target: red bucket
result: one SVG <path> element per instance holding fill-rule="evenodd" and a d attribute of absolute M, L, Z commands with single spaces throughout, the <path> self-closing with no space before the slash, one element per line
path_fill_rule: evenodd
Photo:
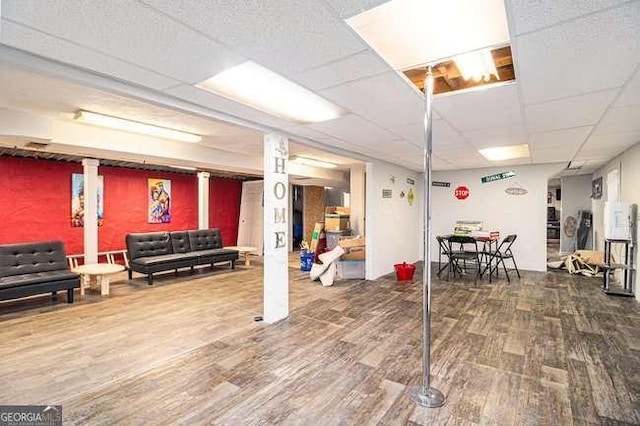
<path fill-rule="evenodd" d="M 398 281 L 412 281 L 415 271 L 415 265 L 411 264 L 407 264 L 406 262 L 401 264 L 396 264 L 394 265 L 396 273 L 396 277 Z"/>

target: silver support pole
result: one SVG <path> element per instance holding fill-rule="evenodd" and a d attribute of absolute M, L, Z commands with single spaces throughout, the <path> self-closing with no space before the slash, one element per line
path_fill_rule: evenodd
<path fill-rule="evenodd" d="M 432 112 L 433 80 L 432 68 L 428 65 L 425 81 L 425 138 L 424 171 L 424 238 L 423 253 L 424 257 L 423 276 L 423 375 L 423 382 L 421 386 L 414 386 L 409 389 L 409 395 L 412 401 L 419 405 L 430 408 L 441 407 L 444 403 L 445 399 L 444 395 L 430 384 L 430 344 L 431 294 L 431 269 L 430 265 L 431 251 L 430 247 L 431 237 L 431 219 L 432 205 L 431 201 L 432 165 Z"/>

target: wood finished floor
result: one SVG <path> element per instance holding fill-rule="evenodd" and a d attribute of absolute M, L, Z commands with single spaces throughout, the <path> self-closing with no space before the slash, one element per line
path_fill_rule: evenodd
<path fill-rule="evenodd" d="M 433 383 L 448 397 L 442 409 L 417 408 L 406 396 L 406 386 L 420 382 L 421 294 L 418 283 L 398 283 L 391 277 L 373 282 L 346 281 L 328 289 L 312 283 L 298 271 L 291 270 L 291 317 L 274 327 L 252 322 L 261 311 L 262 268 L 258 265 L 230 270 L 204 271 L 192 277 L 185 274 L 158 276 L 155 287 L 147 287 L 142 278 L 114 283 L 110 297 L 90 296 L 72 306 L 44 298 L 0 304 L 0 403 L 62 404 L 65 424 L 138 425 L 195 424 L 254 425 L 347 425 L 370 424 L 399 425 L 628 425 L 640 423 L 640 308 L 634 300 L 605 297 L 599 290 L 600 280 L 570 276 L 563 272 L 527 273 L 511 284 L 480 281 L 476 287 L 469 281 L 434 283 L 432 363 Z"/>

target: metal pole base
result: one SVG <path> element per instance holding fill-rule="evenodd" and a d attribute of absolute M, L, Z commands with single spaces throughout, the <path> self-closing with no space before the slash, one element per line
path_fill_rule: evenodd
<path fill-rule="evenodd" d="M 443 406 L 445 399 L 444 395 L 440 391 L 433 387 L 425 388 L 422 386 L 413 386 L 409 388 L 408 393 L 411 400 L 415 403 L 424 407 L 431 408 L 437 408 Z"/>

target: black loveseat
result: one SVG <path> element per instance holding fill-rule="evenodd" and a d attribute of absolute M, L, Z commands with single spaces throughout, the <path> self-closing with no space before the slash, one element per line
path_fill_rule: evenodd
<path fill-rule="evenodd" d="M 126 239 L 127 253 L 129 260 L 128 274 L 131 281 L 133 271 L 148 275 L 147 276 L 149 286 L 153 284 L 153 274 L 158 272 L 188 267 L 192 269 L 197 265 L 209 264 L 213 265 L 218 262 L 231 262 L 231 268 L 235 270 L 235 261 L 239 258 L 238 250 L 224 249 L 219 229 L 215 229 L 165 232 L 127 234 Z"/>
<path fill-rule="evenodd" d="M 0 301 L 51 292 L 55 294 L 59 290 L 67 290 L 67 303 L 73 303 L 74 288 L 80 288 L 80 275 L 68 269 L 63 242 L 59 241 L 0 245 Z"/>

